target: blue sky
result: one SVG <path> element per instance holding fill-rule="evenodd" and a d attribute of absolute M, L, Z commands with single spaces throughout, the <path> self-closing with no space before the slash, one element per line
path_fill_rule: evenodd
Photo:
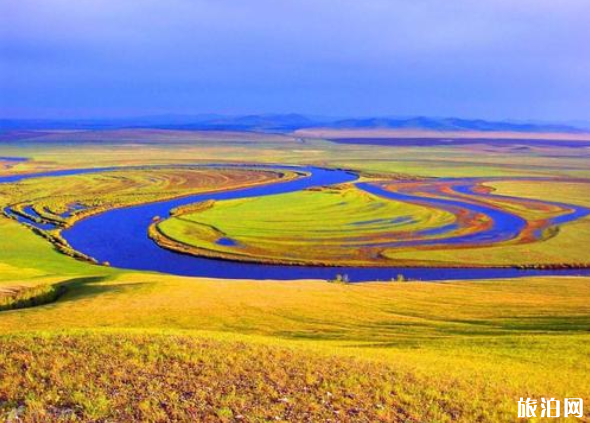
<path fill-rule="evenodd" d="M 106 117 L 163 114 L 296 112 L 331 116 L 417 115 L 550 120 L 557 121 L 590 120 L 590 0 L 581 0 L 116 0 L 0 0 L 0 117 Z"/>

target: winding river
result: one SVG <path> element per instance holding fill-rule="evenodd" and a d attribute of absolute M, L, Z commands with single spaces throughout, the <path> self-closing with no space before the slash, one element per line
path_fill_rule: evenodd
<path fill-rule="evenodd" d="M 147 230 L 154 216 L 168 216 L 170 209 L 184 205 L 207 200 L 222 200 L 271 195 L 298 191 L 306 188 L 352 182 L 359 178 L 356 174 L 342 170 L 334 170 L 315 167 L 274 165 L 242 166 L 243 167 L 291 170 L 305 172 L 310 175 L 298 179 L 259 186 L 222 192 L 198 194 L 181 198 L 111 210 L 81 220 L 61 233 L 73 248 L 102 262 L 107 261 L 114 267 L 137 270 L 162 272 L 179 275 L 234 279 L 242 278 L 263 280 L 332 279 L 338 274 L 346 274 L 351 281 L 390 280 L 400 274 L 410 279 L 429 280 L 498 278 L 520 277 L 535 275 L 590 275 L 590 269 L 539 270 L 535 269 L 520 270 L 512 268 L 451 268 L 331 267 L 289 266 L 242 263 L 183 255 L 161 248 L 147 237 Z M 522 219 L 512 214 L 493 208 L 469 204 L 474 211 L 491 214 L 494 220 L 494 227 L 484 234 L 474 235 L 486 239 L 497 236 L 507 240 L 514 236 L 523 224 Z M 96 168 L 92 169 L 79 169 L 0 177 L 0 183 L 16 182 L 27 178 L 60 176 L 113 170 L 116 168 Z M 411 195 L 404 198 L 402 194 L 391 192 L 369 184 L 359 183 L 360 188 L 384 197 L 400 200 L 412 200 Z M 590 210 L 579 208 L 576 218 L 589 214 Z M 202 165 L 206 167 L 232 167 L 225 165 Z M 436 199 L 437 202 L 453 201 Z"/>

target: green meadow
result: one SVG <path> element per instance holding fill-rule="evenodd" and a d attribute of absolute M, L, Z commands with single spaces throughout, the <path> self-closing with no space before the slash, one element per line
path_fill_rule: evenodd
<path fill-rule="evenodd" d="M 205 205 L 197 210 L 179 211 L 169 218 L 154 224 L 153 239 L 166 248 L 196 255 L 241 261 L 283 264 L 386 266 L 528 266 L 590 265 L 588 253 L 580 246 L 590 240 L 590 217 L 583 217 L 560 227 L 557 231 L 544 233 L 536 239 L 511 240 L 507 242 L 485 242 L 465 248 L 461 243 L 445 245 L 444 238 L 463 235 L 493 223 L 486 217 L 475 216 L 472 221 L 460 222 L 455 229 L 446 233 L 435 229 L 454 224 L 457 217 L 449 211 L 427 205 L 388 200 L 361 190 L 353 185 L 327 189 L 314 189 L 279 195 L 217 202 Z M 538 182 L 517 179 L 508 182 L 500 181 L 486 182 L 484 186 L 491 188 L 498 197 L 492 197 L 489 203 L 522 217 L 533 228 L 550 218 L 558 217 L 568 211 L 551 204 L 504 203 L 499 196 L 511 196 L 523 199 L 554 201 L 586 207 L 590 202 L 590 185 L 586 182 Z M 399 241 L 420 239 L 426 242 L 442 242 L 438 247 L 429 246 L 389 247 Z M 558 193 L 554 196 L 547 196 L 553 189 Z M 230 244 L 219 242 L 224 240 L 231 240 Z"/>
<path fill-rule="evenodd" d="M 305 264 L 339 264 L 360 265 L 375 264 L 374 251 L 367 246 L 371 241 L 385 242 L 394 240 L 403 232 L 417 231 L 454 222 L 454 216 L 442 210 L 406 203 L 389 201 L 352 187 L 345 186 L 337 189 L 308 190 L 279 195 L 217 202 L 212 206 L 203 210 L 174 216 L 157 224 L 157 229 L 168 238 L 215 257 L 267 262 Z M 217 244 L 220 238 L 230 239 L 239 244 L 239 248 Z M 399 223 L 391 223 L 393 216 L 398 216 Z"/>
<path fill-rule="evenodd" d="M 584 398 L 586 416 L 590 410 L 590 277 L 541 276 L 517 279 L 430 282 L 340 283 L 318 280 L 285 281 L 254 281 L 246 272 L 240 281 L 183 277 L 98 266 L 63 255 L 53 245 L 11 218 L 0 217 L 0 420 L 11 422 L 241 421 L 346 422 L 516 422 L 518 398 Z M 258 142 L 248 134 L 216 134 L 149 132 L 107 133 L 73 144 L 81 135 L 54 135 L 49 139 L 0 144 L 0 156 L 28 157 L 32 160 L 0 171 L 5 174 L 87 167 L 226 162 L 307 164 L 351 168 L 381 177 L 503 176 L 588 178 L 587 156 L 494 148 L 484 157 L 462 147 L 426 148 L 338 145 L 322 140 L 266 135 Z M 218 235 L 211 235 L 211 226 L 238 241 L 275 244 L 285 239 L 284 251 L 299 248 L 305 261 L 319 254 L 318 241 L 331 254 L 341 256 L 342 238 L 360 237 L 367 234 L 352 223 L 383 219 L 391 214 L 415 216 L 415 230 L 450 218 L 447 214 L 423 206 L 385 201 L 345 185 L 339 190 L 319 190 L 214 204 L 213 208 L 160 222 L 162 232 L 211 249 Z M 171 169 L 37 179 L 0 187 L 0 205 L 31 204 L 54 220 L 73 203 L 110 208 L 201 192 L 267 182 L 276 175 L 226 172 L 222 178 Z M 590 235 L 587 219 L 561 227 L 559 235 L 539 243 L 516 246 L 506 256 L 526 247 L 540 256 L 583 258 Z M 548 185 L 493 182 L 498 193 L 534 199 L 590 205 L 584 184 Z M 489 250 L 456 252 L 484 263 L 492 256 Z M 379 237 L 382 227 L 368 224 L 370 235 Z M 285 227 L 284 219 L 297 223 Z"/>

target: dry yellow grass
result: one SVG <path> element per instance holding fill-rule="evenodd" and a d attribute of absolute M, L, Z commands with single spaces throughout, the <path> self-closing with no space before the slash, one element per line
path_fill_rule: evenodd
<path fill-rule="evenodd" d="M 248 351 L 236 371 L 247 376 L 252 369 L 247 357 L 257 357 L 268 363 L 266 370 L 273 374 L 302 360 L 310 365 L 309 371 L 332 384 L 332 391 L 356 385 L 359 373 L 372 374 L 364 366 L 377 362 L 382 370 L 366 387 L 375 394 L 390 396 L 383 415 L 390 416 L 384 421 L 409 421 L 401 416 L 414 416 L 411 422 L 431 415 L 430 421 L 505 421 L 515 414 L 518 396 L 590 397 L 587 389 L 590 315 L 590 278 L 536 278 L 488 282 L 332 284 L 321 281 L 280 282 L 226 281 L 143 274 L 122 274 L 105 278 L 90 278 L 78 282 L 55 304 L 1 313 L 0 332 L 8 350 L 28 353 L 37 372 L 47 372 L 60 355 L 50 353 L 69 348 L 56 383 L 66 383 L 68 395 L 82 388 L 83 379 L 76 371 L 76 364 L 90 357 L 89 371 L 100 373 L 112 364 L 95 364 L 107 357 L 121 363 L 132 360 L 172 367 L 191 380 L 199 376 L 183 370 L 184 359 L 164 354 L 170 342 L 197 346 L 211 338 L 210 349 L 199 354 L 203 359 L 221 363 L 210 370 L 211 384 L 224 379 L 224 370 L 237 351 Z M 91 390 L 66 404 L 83 410 L 92 395 L 106 396 L 118 382 L 110 378 L 94 381 Z M 26 410 L 47 413 L 52 403 L 49 387 L 35 385 L 38 398 L 35 407 Z M 175 391 L 164 376 L 151 375 L 154 401 Z M 228 383 L 243 408 L 253 407 L 249 391 L 241 392 L 233 374 Z M 336 359 L 347 370 L 348 382 L 333 375 L 330 360 Z M 37 348 L 23 333 L 52 335 Z M 105 403 L 102 413 L 119 415 L 125 411 L 114 403 Z M 121 378 L 137 378 L 135 367 L 121 366 Z M 107 346 L 114 343 L 134 352 L 121 357 Z M 228 405 L 218 398 L 205 403 L 217 410 Z M 140 387 L 124 391 L 131 398 L 143 398 Z M 19 359 L 11 352 L 4 363 L 14 367 Z M 145 411 L 162 416 L 162 410 L 155 405 Z M 115 337 L 113 342 L 100 335 L 105 331 Z M 148 359 L 132 357 L 152 351 Z M 365 408 L 369 402 L 359 399 L 356 405 Z M 175 403 L 176 413 L 189 410 Z M 274 352 L 267 350 L 265 344 L 280 348 Z M 232 413 L 241 411 L 232 401 Z M 353 421 L 376 421 L 366 417 Z M 153 336 L 165 330 L 163 338 Z M 283 357 L 289 364 L 279 365 Z M 147 421 L 166 421 L 162 417 Z M 64 338 L 52 338 L 61 332 Z M 182 357 L 191 357 L 188 349 Z M 314 408 L 311 399 L 307 411 Z"/>

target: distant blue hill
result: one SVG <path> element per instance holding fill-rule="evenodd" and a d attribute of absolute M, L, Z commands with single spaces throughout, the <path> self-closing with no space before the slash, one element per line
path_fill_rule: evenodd
<path fill-rule="evenodd" d="M 403 119 L 387 118 L 349 119 L 333 122 L 330 127 L 342 129 L 369 129 L 373 128 L 396 129 L 424 129 L 442 131 L 504 131 L 527 132 L 555 132 L 578 133 L 586 132 L 584 129 L 569 125 L 516 123 L 506 122 L 490 121 L 478 119 L 477 120 L 454 118 L 438 118 L 416 117 Z"/>
<path fill-rule="evenodd" d="M 78 129 L 85 130 L 140 128 L 189 130 L 219 130 L 276 132 L 283 133 L 300 129 L 325 127 L 340 129 L 421 129 L 444 131 L 495 131 L 585 133 L 590 131 L 589 129 L 578 126 L 562 124 L 524 123 L 475 119 L 418 117 L 402 118 L 381 117 L 336 119 L 337 118 L 313 117 L 293 113 L 291 114 L 260 114 L 237 116 L 227 116 L 211 114 L 201 115 L 166 115 L 119 119 L 89 119 L 67 120 L 27 119 L 0 119 L 0 130 Z"/>

